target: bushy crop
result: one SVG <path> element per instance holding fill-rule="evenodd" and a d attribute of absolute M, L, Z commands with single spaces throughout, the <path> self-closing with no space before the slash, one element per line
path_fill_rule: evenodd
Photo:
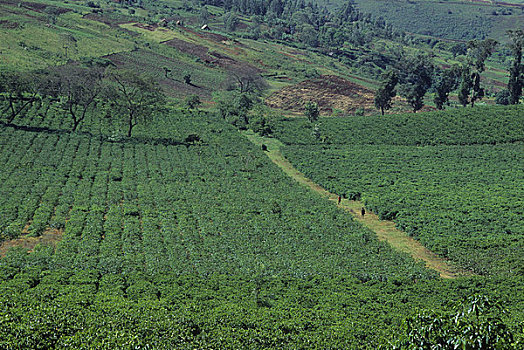
<path fill-rule="evenodd" d="M 523 162 L 524 115 L 522 107 L 479 109 L 474 112 L 434 113 L 413 115 L 409 118 L 405 115 L 363 119 L 347 118 L 323 121 L 328 143 L 322 144 L 303 132 L 305 123 L 282 121 L 291 127 L 280 129 L 279 133 L 289 143 L 296 134 L 296 144 L 285 147 L 285 154 L 300 170 L 331 191 L 352 198 L 361 198 L 367 207 L 384 219 L 396 220 L 397 226 L 418 239 L 435 252 L 481 274 L 500 273 L 520 273 L 522 264 L 520 256 L 523 246 L 522 236 L 524 225 L 521 213 L 524 182 L 521 166 Z"/>

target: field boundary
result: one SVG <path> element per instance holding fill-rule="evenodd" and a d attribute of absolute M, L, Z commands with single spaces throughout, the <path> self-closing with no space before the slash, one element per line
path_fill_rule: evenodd
<path fill-rule="evenodd" d="M 338 195 L 327 190 L 307 177 L 293 166 L 283 155 L 280 149 L 283 145 L 278 139 L 259 136 L 250 131 L 242 133 L 246 138 L 254 144 L 260 147 L 264 144 L 267 148 L 266 155 L 287 175 L 299 183 L 305 186 L 324 197 L 346 211 L 351 214 L 353 218 L 367 228 L 373 231 L 381 241 L 385 241 L 396 250 L 410 255 L 417 261 L 424 261 L 427 268 L 431 269 L 438 272 L 441 278 L 454 278 L 467 275 L 472 275 L 472 273 L 460 270 L 422 245 L 421 243 L 395 227 L 395 222 L 387 220 L 380 220 L 377 215 L 366 210 L 365 216 L 361 214 L 361 210 L 364 206 L 362 202 L 342 198 L 340 204 L 338 204 Z"/>

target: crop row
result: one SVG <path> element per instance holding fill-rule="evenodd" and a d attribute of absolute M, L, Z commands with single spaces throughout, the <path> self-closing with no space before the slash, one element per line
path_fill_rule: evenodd
<path fill-rule="evenodd" d="M 490 107 L 464 108 L 437 112 L 378 116 L 360 116 L 336 118 L 321 118 L 318 127 L 318 131 L 314 133 L 314 126 L 305 119 L 300 118 L 292 119 L 284 119 L 275 123 L 275 136 L 287 144 L 324 144 L 383 145 L 410 145 L 414 146 L 429 145 L 459 145 L 507 143 L 524 141 L 524 106 L 518 105 L 507 107 Z"/>
<path fill-rule="evenodd" d="M 463 266 L 479 273 L 507 272 L 518 273 L 524 265 L 522 258 L 524 225 L 522 210 L 524 206 L 524 175 L 522 171 L 524 148 L 521 143 L 501 145 L 438 146 L 415 147 L 403 146 L 344 145 L 336 146 L 286 146 L 285 153 L 296 166 L 315 181 L 333 191 L 349 198 L 361 198 L 367 207 L 384 219 L 393 219 L 399 227 L 423 242 L 428 247 L 441 255 L 458 262 Z"/>

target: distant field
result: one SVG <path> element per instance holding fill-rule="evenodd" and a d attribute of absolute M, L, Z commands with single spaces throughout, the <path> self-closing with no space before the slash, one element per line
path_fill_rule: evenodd
<path fill-rule="evenodd" d="M 447 1 L 437 1 L 367 0 L 363 1 L 357 0 L 356 3 L 359 9 L 366 13 L 370 13 L 377 17 L 381 17 L 397 28 L 407 32 L 422 34 L 449 39 L 461 40 L 482 39 L 491 37 L 500 41 L 505 41 L 505 31 L 509 29 L 518 29 L 524 27 L 524 13 L 522 7 L 512 6 L 505 6 L 488 3 Z"/>

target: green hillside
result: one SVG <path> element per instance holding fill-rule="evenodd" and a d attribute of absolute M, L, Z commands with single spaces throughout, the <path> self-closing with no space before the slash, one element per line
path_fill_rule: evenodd
<path fill-rule="evenodd" d="M 41 246 L 29 254 L 21 249 L 12 250 L 1 260 L 2 346 L 61 348 L 89 343 L 93 347 L 149 346 L 160 347 L 291 347 L 302 346 L 366 348 L 386 342 L 400 326 L 400 321 L 417 307 L 445 308 L 448 303 L 478 291 L 506 300 L 512 312 L 504 319 L 513 325 L 524 302 L 518 290 L 522 284 L 517 277 L 488 279 L 468 278 L 448 282 L 437 280 L 435 274 L 377 240 L 374 234 L 352 221 L 346 214 L 285 176 L 256 148 L 223 121 L 205 113 L 200 116 L 172 111 L 165 117 L 158 116 L 150 127 L 138 129 L 134 137 L 115 142 L 106 132 L 112 128 L 92 121 L 77 134 L 64 133 L 59 116 L 43 123 L 36 119 L 30 129 L 2 125 L 2 231 L 12 233 L 30 223 L 24 230 L 30 236 L 45 235 L 47 230 L 57 230 L 63 236 L 55 251 Z M 197 133 L 203 141 L 199 144 L 185 144 L 188 133 Z"/>
<path fill-rule="evenodd" d="M 455 40 L 463 40 L 482 39 L 490 37 L 501 41 L 505 41 L 505 31 L 509 29 L 515 30 L 524 27 L 524 8 L 521 2 L 516 5 L 510 5 L 506 3 L 475 1 L 440 1 L 426 0 L 416 1 L 356 0 L 357 7 L 363 12 L 382 17 L 389 23 L 399 29 L 409 32 L 436 37 Z"/>
<path fill-rule="evenodd" d="M 473 3 L 400 2 L 403 21 L 392 5 L 383 10 L 377 2 L 337 4 L 289 0 L 113 1 L 8 0 L 0 2 L 0 349 L 411 349 L 415 343 L 421 348 L 516 349 L 524 348 L 523 201 L 524 111 L 514 90 L 508 90 L 509 67 L 519 70 L 510 47 L 486 41 L 461 42 L 468 39 L 493 36 L 502 41 L 506 28 L 517 28 L 523 16 L 518 7 Z M 397 87 L 381 116 L 374 99 L 385 84 L 386 71 Z M 388 224 L 402 239 L 390 245 L 381 230 Z M 452 273 L 443 274 L 420 256 L 432 256 Z M 448 84 L 440 112 L 434 98 Z M 450 17 L 443 18 L 443 6 L 452 7 Z M 426 22 L 436 26 L 423 33 L 420 29 Z M 364 219 L 371 218 L 382 225 L 367 225 Z M 281 164 L 274 159 L 277 144 Z"/>

